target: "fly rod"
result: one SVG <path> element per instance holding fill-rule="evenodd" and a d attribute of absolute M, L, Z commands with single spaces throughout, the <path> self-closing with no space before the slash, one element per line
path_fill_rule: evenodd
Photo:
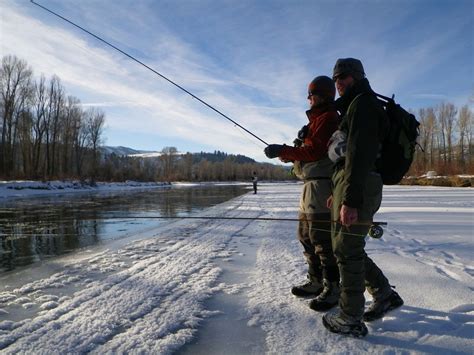
<path fill-rule="evenodd" d="M 31 3 L 39 7 L 48 12 L 72 25 L 93 37 L 112 48 L 121 53 L 130 59 L 141 65 L 155 74 L 168 82 L 186 93 L 195 99 L 231 122 L 236 126 L 240 128 L 267 146 L 270 145 L 262 139 L 226 115 L 194 94 L 151 67 L 136 58 L 128 53 L 95 34 L 81 26 L 77 24 L 57 13 L 44 6 L 39 4 L 32 0 L 30 0 Z"/>

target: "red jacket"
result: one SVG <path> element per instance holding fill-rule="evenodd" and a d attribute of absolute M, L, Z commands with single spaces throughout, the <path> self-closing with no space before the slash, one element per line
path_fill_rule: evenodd
<path fill-rule="evenodd" d="M 334 107 L 325 107 L 323 108 L 313 108 L 307 111 L 306 112 L 309 122 L 308 132 L 304 140 L 304 144 L 300 147 L 295 147 L 285 146 L 280 153 L 280 159 L 291 161 L 299 161 L 306 162 L 317 161 L 327 156 L 327 146 L 330 138 L 339 125 L 339 116 Z"/>

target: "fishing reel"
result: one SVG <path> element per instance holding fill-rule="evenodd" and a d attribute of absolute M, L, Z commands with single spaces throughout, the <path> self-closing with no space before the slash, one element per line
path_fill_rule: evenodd
<path fill-rule="evenodd" d="M 375 224 L 375 223 L 371 225 L 368 232 L 368 236 L 375 239 L 380 239 L 383 235 L 383 229 L 380 224 Z"/>

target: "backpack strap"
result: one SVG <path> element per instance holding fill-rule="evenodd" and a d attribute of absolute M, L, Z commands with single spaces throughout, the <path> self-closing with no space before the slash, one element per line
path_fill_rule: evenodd
<path fill-rule="evenodd" d="M 362 92 L 364 93 L 359 93 L 351 102 L 348 107 L 347 111 L 345 112 L 348 113 L 351 109 L 351 108 L 356 101 L 362 96 L 368 93 L 369 92 Z"/>

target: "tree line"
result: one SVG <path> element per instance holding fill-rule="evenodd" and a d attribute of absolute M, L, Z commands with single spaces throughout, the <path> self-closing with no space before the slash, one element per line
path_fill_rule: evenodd
<path fill-rule="evenodd" d="M 420 123 L 420 135 L 418 141 L 420 146 L 415 156 L 415 160 L 411 170 L 412 175 L 419 175 L 425 173 L 430 170 L 442 175 L 467 174 L 474 174 L 473 157 L 473 150 L 474 146 L 473 137 L 473 113 L 467 104 L 459 109 L 455 107 L 452 103 L 442 103 L 436 107 L 426 108 L 419 109 L 416 115 Z"/>
<path fill-rule="evenodd" d="M 240 155 L 233 155 L 220 152 L 208 153 L 189 153 L 181 154 L 176 147 L 164 147 L 158 157 L 143 157 L 123 156 L 113 153 L 105 156 L 101 165 L 99 179 L 107 181 L 122 181 L 127 180 L 152 181 L 250 181 L 254 171 L 260 180 L 284 180 L 293 179 L 288 168 L 266 163 L 259 163 L 250 158 Z"/>
<path fill-rule="evenodd" d="M 12 55 L 2 57 L 0 72 L 0 111 L 1 117 L 0 128 L 1 132 L 0 149 L 0 177 L 8 179 L 21 178 L 44 179 L 79 177 L 95 177 L 98 173 L 100 158 L 100 149 L 105 118 L 105 113 L 94 107 L 85 109 L 78 98 L 68 95 L 58 76 L 54 75 L 48 80 L 43 74 L 38 80 L 34 80 L 33 71 L 26 62 Z"/>
<path fill-rule="evenodd" d="M 115 154 L 105 155 L 101 149 L 106 113 L 95 107 L 84 108 L 78 98 L 68 95 L 58 76 L 54 75 L 48 79 L 43 75 L 35 80 L 31 69 L 26 62 L 12 55 L 2 57 L 0 72 L 0 133 L 0 179 L 83 179 L 114 181 L 134 180 L 149 181 L 209 181 L 245 180 L 250 178 L 255 170 L 260 178 L 278 180 L 290 178 L 287 168 L 270 164 L 258 163 L 247 157 L 239 155 L 228 155 L 222 152 L 177 154 L 177 147 L 164 147 L 159 158 L 124 157 Z M 421 123 L 419 142 L 420 146 L 410 172 L 414 175 L 420 175 L 432 169 L 441 174 L 473 174 L 473 113 L 467 104 L 459 109 L 450 103 L 442 103 L 436 107 L 423 108 L 414 113 Z"/>
<path fill-rule="evenodd" d="M 38 179 L 42 180 L 67 179 L 118 181 L 132 180 L 149 181 L 164 181 L 185 180 L 189 181 L 228 180 L 249 180 L 255 170 L 264 179 L 285 179 L 289 177 L 287 169 L 273 165 L 258 163 L 251 159 L 240 155 L 231 155 L 221 152 L 178 155 L 176 147 L 164 147 L 160 158 L 142 158 L 103 154 L 101 149 L 105 119 L 105 113 L 94 107 L 84 108 L 79 99 L 66 94 L 66 90 L 58 76 L 54 75 L 48 80 L 43 74 L 36 80 L 27 62 L 13 55 L 7 55 L 2 58 L 0 70 L 0 129 L 1 133 L 0 148 L 0 179 Z"/>

